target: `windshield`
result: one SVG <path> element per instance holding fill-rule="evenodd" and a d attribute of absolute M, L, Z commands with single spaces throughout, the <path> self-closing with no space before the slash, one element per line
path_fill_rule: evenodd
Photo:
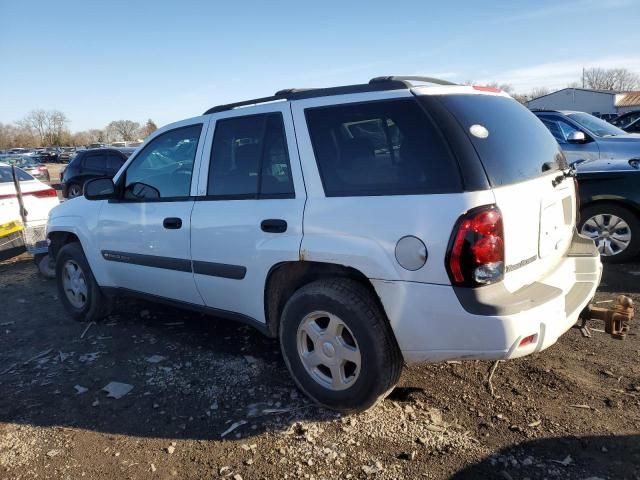
<path fill-rule="evenodd" d="M 622 135 L 626 133 L 619 128 L 614 126 L 607 122 L 589 114 L 581 112 L 567 114 L 567 116 L 595 135 L 601 137 Z"/>

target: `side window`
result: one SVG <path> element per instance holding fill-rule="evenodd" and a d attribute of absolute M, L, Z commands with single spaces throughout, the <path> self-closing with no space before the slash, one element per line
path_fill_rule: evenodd
<path fill-rule="evenodd" d="M 188 197 L 190 193 L 192 172 L 198 143 L 202 128 L 202 124 L 198 124 L 180 128 L 163 133 L 150 142 L 136 157 L 128 167 L 125 173 L 124 190 L 124 198 L 137 200 L 159 198 L 173 198 Z"/>
<path fill-rule="evenodd" d="M 419 105 L 413 100 L 392 100 L 306 109 L 307 123 L 326 196 L 402 195 L 458 192 L 462 190 L 458 168 L 445 143 Z"/>
<path fill-rule="evenodd" d="M 83 161 L 83 165 L 84 169 L 94 171 L 106 171 L 106 156 L 103 154 L 93 154 L 85 156 Z"/>
<path fill-rule="evenodd" d="M 109 154 L 107 158 L 107 170 L 114 173 L 118 171 L 124 162 L 123 158 L 116 154 Z"/>
<path fill-rule="evenodd" d="M 275 113 L 217 120 L 210 161 L 207 195 L 216 196 L 229 196 L 241 198 L 290 198 L 294 196 L 287 145 L 282 117 L 279 113 Z"/>
<path fill-rule="evenodd" d="M 552 116 L 541 116 L 540 119 L 549 130 L 555 138 L 560 144 L 566 144 L 568 136 L 573 132 L 578 131 L 578 129 L 572 125 L 562 119 L 558 117 Z"/>
<path fill-rule="evenodd" d="M 558 143 L 563 144 L 567 143 L 562 130 L 557 119 L 549 117 L 539 117 L 542 122 L 547 128 L 554 137 Z"/>

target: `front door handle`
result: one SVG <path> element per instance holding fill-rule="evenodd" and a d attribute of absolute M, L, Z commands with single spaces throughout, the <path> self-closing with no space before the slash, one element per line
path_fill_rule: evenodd
<path fill-rule="evenodd" d="M 164 228 L 169 229 L 180 229 L 182 226 L 182 221 L 180 218 L 174 217 L 168 217 L 163 220 L 163 224 Z"/>
<path fill-rule="evenodd" d="M 261 227 L 262 231 L 270 233 L 282 233 L 286 232 L 287 228 L 287 221 L 280 219 L 266 219 L 261 222 Z"/>

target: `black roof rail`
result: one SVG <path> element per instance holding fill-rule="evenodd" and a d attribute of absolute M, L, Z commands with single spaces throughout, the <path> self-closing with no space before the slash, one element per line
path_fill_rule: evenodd
<path fill-rule="evenodd" d="M 381 77 L 376 77 L 370 80 L 369 83 L 373 84 L 381 82 L 398 81 L 406 82 L 409 84 L 406 86 L 410 87 L 414 85 L 408 82 L 414 81 L 418 81 L 426 83 L 430 83 L 438 85 L 457 85 L 456 83 L 432 77 L 420 76 L 383 76 Z"/>
<path fill-rule="evenodd" d="M 414 76 L 388 76 L 386 77 L 377 77 L 364 84 L 358 84 L 343 86 L 321 88 L 293 89 L 285 89 L 277 91 L 273 96 L 257 98 L 234 103 L 215 106 L 207 110 L 203 115 L 231 110 L 235 108 L 264 103 L 312 98 L 327 96 L 390 90 L 407 89 L 413 87 L 409 80 L 427 82 L 442 85 L 457 85 L 447 81 L 428 77 Z"/>

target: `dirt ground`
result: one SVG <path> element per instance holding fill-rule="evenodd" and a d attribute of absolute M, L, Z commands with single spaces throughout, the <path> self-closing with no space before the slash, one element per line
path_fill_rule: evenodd
<path fill-rule="evenodd" d="M 114 479 L 118 478 L 341 479 L 420 479 L 640 479 L 640 347 L 636 314 L 629 336 L 621 342 L 599 331 L 604 326 L 592 320 L 592 338 L 586 338 L 574 327 L 547 351 L 529 357 L 499 364 L 493 377 L 494 397 L 487 383 L 491 362 L 468 362 L 407 367 L 398 388 L 379 407 L 362 414 L 346 417 L 314 407 L 296 390 L 281 359 L 278 344 L 247 327 L 147 303 L 127 301 L 120 304 L 116 313 L 101 323 L 89 326 L 73 322 L 64 312 L 53 281 L 40 278 L 29 258 L 24 256 L 0 264 L 0 479 L 61 478 Z M 596 301 L 610 301 L 621 291 L 640 301 L 640 264 L 608 267 Z M 112 381 L 133 385 L 132 390 L 117 400 L 101 390 Z"/>

